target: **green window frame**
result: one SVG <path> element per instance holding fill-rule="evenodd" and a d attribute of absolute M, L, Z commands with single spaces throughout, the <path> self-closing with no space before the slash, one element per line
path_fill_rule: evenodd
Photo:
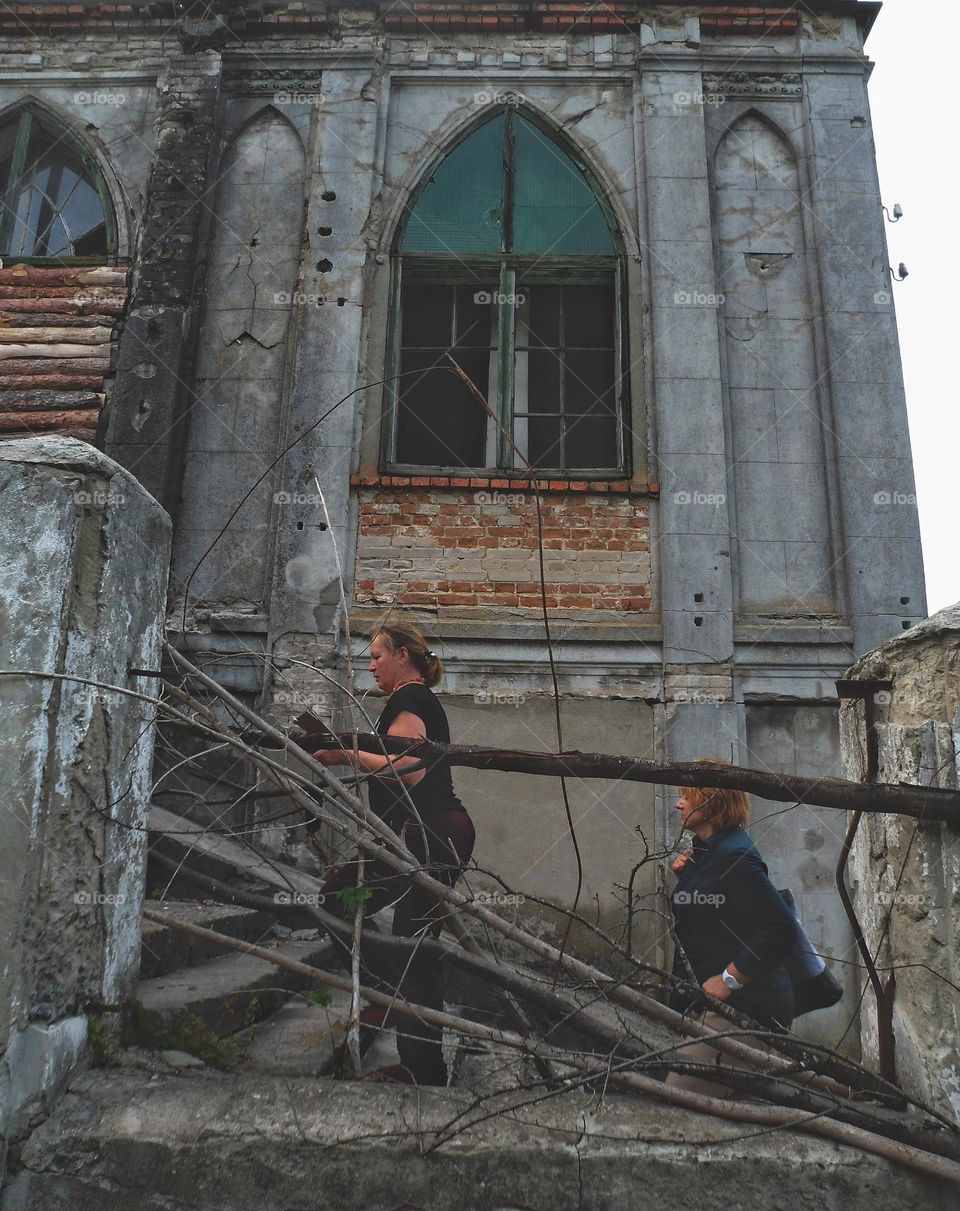
<path fill-rule="evenodd" d="M 612 478 L 627 474 L 624 261 L 616 224 L 586 166 L 533 116 L 511 105 L 496 110 L 467 131 L 432 170 L 409 202 L 394 245 L 383 458 L 384 470 L 454 472 L 495 470 L 516 475 L 526 471 L 580 478 Z M 486 408 L 450 363 L 451 355 L 486 400 Z"/>
<path fill-rule="evenodd" d="M 22 263 L 41 266 L 100 264 L 114 260 L 117 254 L 117 229 L 112 199 L 95 159 L 82 142 L 65 129 L 56 129 L 51 119 L 27 104 L 6 119 L 0 130 L 0 254 L 6 263 Z"/>

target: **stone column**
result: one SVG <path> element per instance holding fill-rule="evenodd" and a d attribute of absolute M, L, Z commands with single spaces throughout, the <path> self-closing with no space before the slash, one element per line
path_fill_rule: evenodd
<path fill-rule="evenodd" d="M 105 442 L 107 451 L 134 474 L 172 515 L 179 505 L 185 439 L 193 410 L 205 406 L 193 383 L 199 307 L 204 261 L 202 253 L 213 214 L 211 199 L 217 182 L 209 177 L 214 145 L 220 81 L 220 56 L 213 52 L 172 57 L 162 81 L 156 152 L 140 228 L 141 234 L 130 306 L 119 345 L 115 381 L 111 391 Z"/>
<path fill-rule="evenodd" d="M 701 73 L 689 59 L 669 58 L 651 49 L 641 60 L 643 158 L 640 176 L 646 182 L 648 227 L 645 239 L 650 295 L 650 344 L 647 354 L 653 364 L 657 457 L 661 494 L 658 513 L 660 588 L 663 617 L 664 704 L 658 726 L 661 757 L 683 761 L 706 755 L 730 756 L 740 734 L 732 688 L 733 614 L 730 524 L 718 312 L 719 289 L 711 224 L 709 178 Z M 671 843 L 677 834 L 674 787 L 658 791 L 658 844 Z"/>
<path fill-rule="evenodd" d="M 915 485 L 889 260 L 864 72 L 810 74 L 807 87 L 807 126 L 813 165 L 809 205 L 816 218 L 816 240 L 827 363 L 824 379 L 831 388 L 833 414 L 829 420 L 839 488 L 844 570 L 857 655 L 925 618 L 926 602 Z"/>
<path fill-rule="evenodd" d="M 69 677 L 155 694 L 156 680 L 131 675 L 130 669 L 158 669 L 169 556 L 170 518 L 129 473 L 82 441 L 49 436 L 0 444 L 0 705 L 4 722 L 0 735 L 0 973 L 0 1126 L 4 1139 L 30 1105 L 52 1095 L 83 1051 L 89 1008 L 118 1005 L 134 994 L 138 973 L 154 712 L 147 702 Z M 61 674 L 65 680 L 26 672 Z"/>

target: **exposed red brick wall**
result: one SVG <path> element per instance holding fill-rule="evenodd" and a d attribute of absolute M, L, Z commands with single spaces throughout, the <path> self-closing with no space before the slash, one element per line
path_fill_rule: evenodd
<path fill-rule="evenodd" d="M 725 35 L 745 34 L 756 35 L 767 33 L 788 33 L 797 31 L 799 27 L 799 16 L 792 3 L 779 6 L 749 6 L 727 5 L 706 7 L 701 14 L 701 32 L 706 34 Z"/>
<path fill-rule="evenodd" d="M 420 0 L 416 3 L 390 6 L 381 5 L 383 26 L 390 31 L 412 32 L 421 29 L 453 31 L 546 32 L 637 32 L 644 18 L 644 6 L 634 3 L 613 2 L 598 4 L 579 2 L 555 3 L 550 0 L 534 0 L 530 3 L 472 3 L 468 0 Z M 703 32 L 717 35 L 791 32 L 800 28 L 794 0 L 785 0 L 784 4 L 752 6 L 730 5 L 711 5 L 703 8 L 701 24 Z"/>
<path fill-rule="evenodd" d="M 403 488 L 359 489 L 359 525 L 355 603 L 359 605 L 433 606 L 454 611 L 482 608 L 538 611 L 541 603 L 535 497 L 530 492 L 507 488 L 470 490 L 407 489 Z M 649 499 L 644 496 L 590 492 L 547 492 L 541 499 L 547 607 L 559 611 L 645 611 L 650 609 Z"/>
<path fill-rule="evenodd" d="M 127 300 L 125 267 L 43 268 L 20 265 L 0 270 L 0 440 L 53 431 L 92 442 L 96 441 L 99 414 L 105 402 L 105 378 L 110 370 L 117 324 Z"/>
<path fill-rule="evenodd" d="M 636 4 L 612 2 L 602 4 L 574 3 L 554 3 L 547 0 L 535 0 L 531 3 L 472 3 L 467 0 L 451 3 L 440 0 L 392 6 L 381 5 L 383 26 L 386 30 L 411 32 L 425 29 L 469 32 L 572 31 L 584 33 L 602 31 L 626 31 L 639 29 L 641 18 Z"/>
<path fill-rule="evenodd" d="M 411 32 L 427 29 L 451 32 L 587 32 L 638 31 L 646 5 L 612 0 L 599 5 L 593 0 L 556 3 L 546 0 L 501 0 L 409 2 L 400 5 L 371 1 L 371 7 L 380 8 L 382 27 L 391 32 Z M 39 3 L 10 5 L 0 8 L 0 31 L 18 34 L 40 30 L 66 35 L 106 29 L 167 32 L 174 24 L 168 7 L 150 0 L 124 4 L 86 0 L 82 3 Z M 248 0 L 222 12 L 230 31 L 235 34 L 295 34 L 325 32 L 336 18 L 337 6 L 333 2 L 328 9 L 309 7 L 300 0 Z M 716 35 L 794 32 L 800 24 L 793 0 L 780 5 L 709 5 L 703 9 L 702 31 Z"/>

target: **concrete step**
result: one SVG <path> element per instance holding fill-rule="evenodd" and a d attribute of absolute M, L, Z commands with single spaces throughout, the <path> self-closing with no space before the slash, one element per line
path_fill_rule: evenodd
<path fill-rule="evenodd" d="M 602 1100 L 580 1091 L 531 1102 L 529 1090 L 478 1104 L 472 1090 L 426 1089 L 204 1069 L 152 1074 L 122 1069 L 93 1071 L 74 1078 L 67 1093 L 14 1157 L 1 1211 L 374 1211 L 506 1211 L 620 1211 L 641 1207 L 646 1211 L 741 1211 L 816 1208 L 820 1211 L 875 1211 L 879 1208 L 923 1207 L 925 1211 L 954 1211 L 957 1188 L 845 1147 L 790 1131 L 761 1133 L 756 1127 L 686 1112 L 651 1099 L 608 1096 Z M 448 1143 L 428 1148 L 457 1118 Z"/>
<path fill-rule="evenodd" d="M 141 981 L 149 980 L 227 953 L 224 947 L 144 919 L 142 923 Z M 265 945 L 278 918 L 268 912 L 228 905 L 164 900 L 150 903 L 151 909 L 230 936 Z"/>
<path fill-rule="evenodd" d="M 350 997 L 346 992 L 330 989 L 326 1005 L 310 1004 L 296 997 L 277 1010 L 269 1019 L 237 1037 L 243 1044 L 243 1056 L 238 1065 L 239 1070 L 253 1073 L 298 1076 L 319 1076 L 331 1074 L 339 1069 L 349 1021 Z M 361 1031 L 360 1042 L 364 1071 L 399 1063 L 394 1030 L 388 1027 L 379 1030 L 365 1029 Z"/>
<path fill-rule="evenodd" d="M 227 1054 L 218 1052 L 215 1042 L 269 1016 L 296 992 L 307 994 L 321 986 L 254 956 L 234 952 L 209 960 L 198 967 L 186 968 L 140 982 L 138 993 L 138 1007 L 130 1038 L 139 1043 L 161 1049 L 179 1049 L 215 1062 L 227 1060 Z M 276 954 L 316 966 L 331 966 L 333 953 L 330 943 L 323 940 L 297 941 L 275 946 Z"/>

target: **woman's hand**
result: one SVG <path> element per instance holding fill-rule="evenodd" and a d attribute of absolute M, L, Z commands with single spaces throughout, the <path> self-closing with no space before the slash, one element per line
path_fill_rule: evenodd
<path fill-rule="evenodd" d="M 688 863 L 693 859 L 693 850 L 689 849 L 680 853 L 676 859 L 672 862 L 671 867 L 673 873 L 680 874 Z"/>
<path fill-rule="evenodd" d="M 313 758 L 319 763 L 326 766 L 336 766 L 350 763 L 350 754 L 342 749 L 319 749 L 312 754 Z"/>
<path fill-rule="evenodd" d="M 718 975 L 710 977 L 702 984 L 702 991 L 706 994 L 720 1001 L 727 1001 L 731 995 L 732 990 L 723 982 L 722 975 Z"/>

